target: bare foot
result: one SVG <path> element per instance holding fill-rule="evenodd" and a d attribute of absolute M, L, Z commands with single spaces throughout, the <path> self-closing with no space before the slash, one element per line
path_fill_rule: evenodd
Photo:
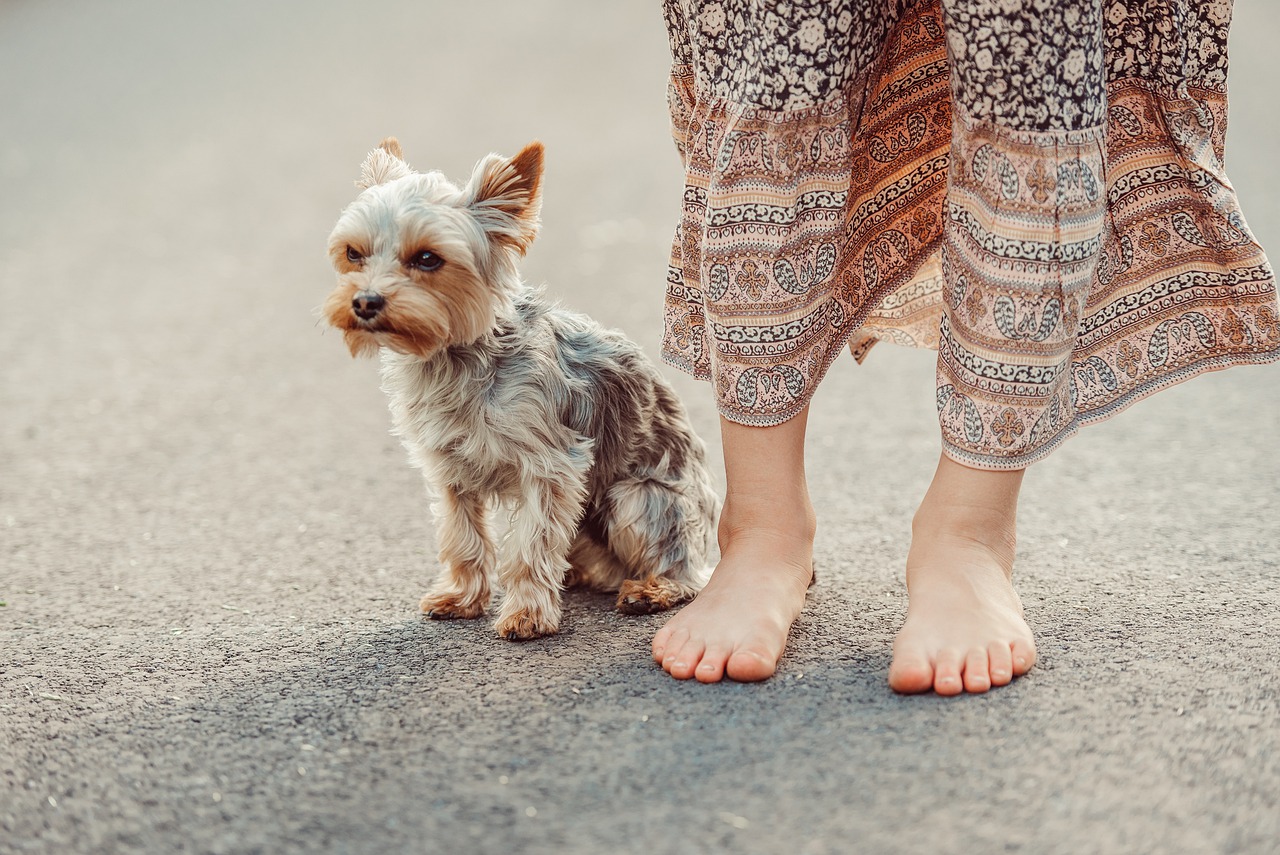
<path fill-rule="evenodd" d="M 1002 686 L 1031 669 L 1036 659 L 1035 643 L 1011 580 L 1014 557 L 1016 504 L 1022 471 L 992 472 L 970 469 L 944 457 L 913 523 L 913 539 L 907 562 L 908 614 L 895 640 L 888 682 L 895 691 L 909 694 L 932 690 L 942 695 L 984 692 L 994 686 Z"/>
<path fill-rule="evenodd" d="M 652 644 L 653 657 L 673 677 L 711 683 L 727 677 L 740 681 L 759 681 L 771 677 L 784 650 L 791 625 L 800 613 L 812 575 L 812 551 L 816 524 L 804 476 L 804 436 L 808 409 L 786 423 L 770 428 L 745 427 L 721 420 L 727 487 L 726 499 L 719 526 L 721 560 L 704 589 L 657 633 Z"/>
<path fill-rule="evenodd" d="M 710 683 L 726 678 L 744 682 L 761 681 L 773 675 L 786 645 L 789 629 L 801 611 L 811 576 L 812 535 L 798 537 L 765 531 L 744 531 L 722 542 L 722 558 L 706 587 L 658 632 L 652 643 L 653 656 L 672 677 Z"/>

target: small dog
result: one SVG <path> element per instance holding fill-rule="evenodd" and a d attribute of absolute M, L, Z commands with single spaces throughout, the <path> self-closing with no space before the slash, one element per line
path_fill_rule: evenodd
<path fill-rule="evenodd" d="M 381 351 L 383 389 L 389 396 L 395 431 L 436 492 L 435 515 L 442 570 L 420 607 L 430 618 L 478 618 L 486 612 L 494 575 L 504 591 L 495 629 L 511 641 L 555 634 L 561 619 L 561 591 L 569 583 L 618 592 L 617 610 L 635 615 L 668 609 L 693 597 L 703 584 L 719 501 L 711 486 L 702 442 L 693 432 L 678 398 L 635 344 L 583 316 L 552 307 L 521 281 L 516 264 L 538 232 L 543 149 L 536 141 L 511 159 L 489 154 L 461 190 L 437 172 L 417 173 L 403 160 L 399 143 L 390 137 L 366 157 L 358 185 L 363 191 L 343 212 L 327 244 L 339 282 L 321 310 L 328 323 L 341 330 L 353 356 Z M 496 503 L 511 507 L 511 526 L 499 547 L 491 535 L 487 512 Z"/>

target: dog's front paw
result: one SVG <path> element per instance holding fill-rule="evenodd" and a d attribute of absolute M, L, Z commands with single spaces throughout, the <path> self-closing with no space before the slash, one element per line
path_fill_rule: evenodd
<path fill-rule="evenodd" d="M 512 641 L 529 640 L 554 634 L 558 631 L 559 614 L 549 615 L 530 609 L 521 608 L 500 616 L 495 625 L 495 629 L 500 636 Z"/>
<path fill-rule="evenodd" d="M 650 614 L 667 610 L 690 600 L 694 597 L 697 591 L 692 587 L 662 576 L 657 576 L 642 580 L 626 580 L 621 585 L 615 607 L 620 612 L 633 615 Z"/>
<path fill-rule="evenodd" d="M 438 620 L 459 619 L 474 619 L 484 616 L 486 604 L 483 600 L 463 599 L 458 592 L 447 592 L 430 593 L 423 597 L 420 603 L 420 609 L 427 617 Z"/>

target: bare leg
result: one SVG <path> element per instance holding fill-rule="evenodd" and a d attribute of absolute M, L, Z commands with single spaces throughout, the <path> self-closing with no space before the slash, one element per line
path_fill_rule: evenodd
<path fill-rule="evenodd" d="M 675 678 L 714 682 L 726 677 L 741 681 L 759 681 L 772 675 L 783 652 L 790 627 L 800 613 L 812 575 L 812 549 L 816 523 L 805 480 L 804 440 L 808 409 L 782 425 L 769 428 L 746 427 L 721 419 L 727 486 L 726 499 L 719 526 L 721 560 L 704 589 L 657 633 L 652 646 L 654 659 Z"/>
<path fill-rule="evenodd" d="M 1005 685 L 1034 666 L 1036 652 L 1033 636 L 1023 617 L 1022 605 L 1011 583 L 1015 546 L 1015 516 L 1023 471 L 984 471 L 963 466 L 944 455 L 913 522 L 913 538 L 907 562 L 908 614 L 895 640 L 889 682 L 894 690 L 905 693 L 932 691 L 945 695 L 987 691 L 990 687 Z"/>

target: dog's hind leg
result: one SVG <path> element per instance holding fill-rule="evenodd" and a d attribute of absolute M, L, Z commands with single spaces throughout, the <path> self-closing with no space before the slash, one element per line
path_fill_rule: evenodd
<path fill-rule="evenodd" d="M 489 578 L 495 560 L 495 552 L 488 530 L 486 503 L 477 496 L 462 494 L 447 486 L 433 507 L 442 569 L 431 589 L 420 603 L 421 611 L 433 619 L 477 618 L 483 615 L 491 597 Z"/>
<path fill-rule="evenodd" d="M 570 567 L 565 584 L 566 589 L 577 587 L 600 592 L 617 591 L 620 584 L 627 577 L 627 571 L 614 553 L 594 536 L 586 531 L 580 531 L 569 554 Z"/>
<path fill-rule="evenodd" d="M 616 604 L 618 611 L 630 614 L 645 614 L 666 610 L 692 599 L 705 583 L 717 500 L 709 488 L 683 483 L 671 484 L 655 479 L 624 481 L 612 487 L 609 494 L 610 510 L 608 524 L 609 546 L 627 569 L 629 578 L 622 583 Z"/>

